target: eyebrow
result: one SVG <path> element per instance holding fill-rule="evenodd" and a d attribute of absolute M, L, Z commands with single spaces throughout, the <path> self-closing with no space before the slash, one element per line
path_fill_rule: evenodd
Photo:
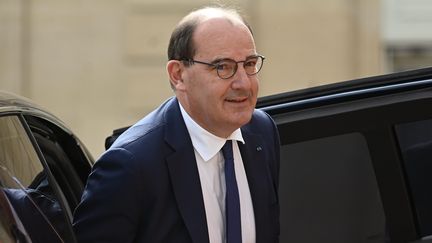
<path fill-rule="evenodd" d="M 212 64 L 216 64 L 222 61 L 226 60 L 230 60 L 230 58 L 218 58 L 210 62 Z"/>
<path fill-rule="evenodd" d="M 226 60 L 231 60 L 235 61 L 234 59 L 230 58 L 218 58 L 210 62 L 212 64 L 217 64 L 219 62 Z M 244 60 L 249 60 L 247 59 L 255 58 L 259 56 L 260 55 L 256 53 L 251 55 L 250 55 L 245 58 Z"/>

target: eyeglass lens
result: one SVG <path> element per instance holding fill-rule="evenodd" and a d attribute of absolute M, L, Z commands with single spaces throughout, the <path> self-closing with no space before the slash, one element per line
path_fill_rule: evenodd
<path fill-rule="evenodd" d="M 263 64 L 263 59 L 260 55 L 256 57 L 251 57 L 244 61 L 237 62 L 233 60 L 229 59 L 222 60 L 216 64 L 217 72 L 220 78 L 224 78 L 225 79 L 232 77 L 236 72 L 238 68 L 238 63 L 242 63 L 246 73 L 249 75 L 253 75 L 259 72 Z"/>

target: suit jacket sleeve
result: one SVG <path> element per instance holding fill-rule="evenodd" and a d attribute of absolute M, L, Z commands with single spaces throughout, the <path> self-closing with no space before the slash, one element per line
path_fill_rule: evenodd
<path fill-rule="evenodd" d="M 138 217 L 140 209 L 140 203 L 139 193 L 136 193 L 142 184 L 137 181 L 139 169 L 133 166 L 133 156 L 126 150 L 118 148 L 106 152 L 98 161 L 95 165 L 89 178 L 80 204 L 77 208 L 74 214 L 74 229 L 77 235 L 78 242 L 133 242 L 138 222 Z"/>

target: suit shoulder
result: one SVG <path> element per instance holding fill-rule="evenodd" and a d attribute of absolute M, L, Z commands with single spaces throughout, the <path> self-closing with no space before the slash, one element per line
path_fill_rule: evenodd
<path fill-rule="evenodd" d="M 143 118 L 135 124 L 129 128 L 118 137 L 112 146 L 113 148 L 118 147 L 129 147 L 133 144 L 143 139 L 147 140 L 151 140 L 155 142 L 157 138 L 162 138 L 163 136 L 162 132 L 164 127 L 167 123 L 166 115 L 176 104 L 176 98 L 171 98 L 164 103 L 159 107 Z"/>
<path fill-rule="evenodd" d="M 261 118 L 262 119 L 267 119 L 271 117 L 265 112 L 261 110 L 257 109 L 255 109 L 253 113 L 253 117 Z"/>
<path fill-rule="evenodd" d="M 270 115 L 265 112 L 261 110 L 255 109 L 252 116 L 251 120 L 248 124 L 252 126 L 257 125 L 261 126 L 265 125 L 272 126 L 274 125 L 274 122 Z"/>
<path fill-rule="evenodd" d="M 256 109 L 253 113 L 252 117 L 250 121 L 250 122 L 242 127 L 242 131 L 247 132 L 258 134 L 262 134 L 268 136 L 268 135 L 277 133 L 276 125 L 275 124 L 272 118 L 268 114 L 263 111 L 259 110 Z"/>

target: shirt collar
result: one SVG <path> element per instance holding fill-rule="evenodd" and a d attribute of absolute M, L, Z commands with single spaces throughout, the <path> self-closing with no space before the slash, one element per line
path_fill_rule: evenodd
<path fill-rule="evenodd" d="M 180 109 L 185 123 L 188 131 L 190 135 L 194 149 L 200 154 L 204 161 L 208 161 L 216 155 L 221 149 L 227 140 L 234 140 L 242 142 L 243 144 L 245 143 L 240 128 L 236 129 L 228 138 L 222 138 L 215 135 L 211 133 L 203 128 L 197 123 L 192 119 L 179 102 Z"/>

